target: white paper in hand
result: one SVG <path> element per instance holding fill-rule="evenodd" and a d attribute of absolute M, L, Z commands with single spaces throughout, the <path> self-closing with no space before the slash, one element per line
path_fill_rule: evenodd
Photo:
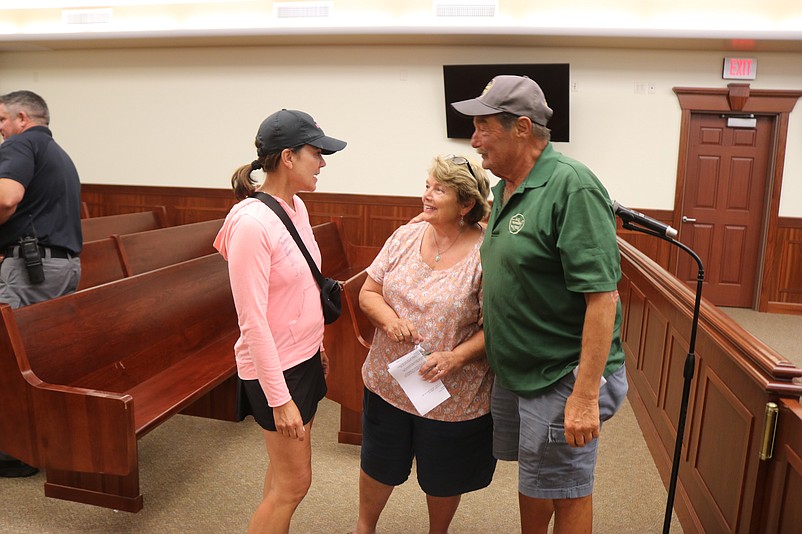
<path fill-rule="evenodd" d="M 419 373 L 420 368 L 426 361 L 425 351 L 420 346 L 416 346 L 412 351 L 389 364 L 388 371 L 398 382 L 420 415 L 424 415 L 451 396 L 441 380 L 434 382 L 425 381 Z"/>

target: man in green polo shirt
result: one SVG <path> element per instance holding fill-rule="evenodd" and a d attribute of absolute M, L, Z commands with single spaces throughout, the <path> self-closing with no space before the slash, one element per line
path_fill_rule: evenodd
<path fill-rule="evenodd" d="M 473 117 L 475 130 L 471 144 L 483 158 L 483 167 L 502 179 L 493 191 L 494 201 L 481 254 L 483 270 L 483 317 L 488 361 L 496 374 L 492 402 L 494 426 L 494 453 L 498 459 L 519 461 L 519 497 L 522 533 L 546 533 L 553 515 L 555 533 L 591 532 L 593 475 L 601 423 L 611 417 L 622 404 L 627 388 L 623 354 L 619 336 L 621 309 L 616 286 L 621 276 L 613 210 L 605 188 L 586 166 L 553 150 L 547 125 L 552 113 L 538 84 L 524 76 L 496 76 L 479 97 L 451 104 L 458 112 Z"/>

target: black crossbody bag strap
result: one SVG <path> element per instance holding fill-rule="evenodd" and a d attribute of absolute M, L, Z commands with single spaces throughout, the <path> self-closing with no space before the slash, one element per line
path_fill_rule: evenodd
<path fill-rule="evenodd" d="M 254 192 L 251 196 L 260 200 L 276 213 L 279 218 L 287 228 L 288 231 L 295 241 L 305 258 L 319 287 L 323 288 L 323 276 L 312 258 L 307 248 L 303 242 L 294 225 L 285 211 L 275 198 L 268 194 L 261 192 Z"/>

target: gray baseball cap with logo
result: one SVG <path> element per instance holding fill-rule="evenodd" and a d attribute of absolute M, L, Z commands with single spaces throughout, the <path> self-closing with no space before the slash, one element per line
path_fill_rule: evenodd
<path fill-rule="evenodd" d="M 475 98 L 452 103 L 451 106 L 458 112 L 467 116 L 483 116 L 507 112 L 520 117 L 525 116 L 537 124 L 545 127 L 554 112 L 547 104 L 544 93 L 538 84 L 527 76 L 505 75 L 499 75 L 492 79 L 487 85 L 480 96 Z"/>

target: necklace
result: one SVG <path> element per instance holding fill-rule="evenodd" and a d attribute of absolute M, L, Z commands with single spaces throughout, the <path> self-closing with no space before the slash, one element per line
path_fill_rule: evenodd
<path fill-rule="evenodd" d="M 437 251 L 437 255 L 435 257 L 435 262 L 439 262 L 441 260 L 441 256 L 451 249 L 459 239 L 464 231 L 464 226 L 460 231 L 458 235 L 446 249 L 441 251 L 439 246 L 434 228 L 432 228 L 433 232 L 433 237 Z"/>

